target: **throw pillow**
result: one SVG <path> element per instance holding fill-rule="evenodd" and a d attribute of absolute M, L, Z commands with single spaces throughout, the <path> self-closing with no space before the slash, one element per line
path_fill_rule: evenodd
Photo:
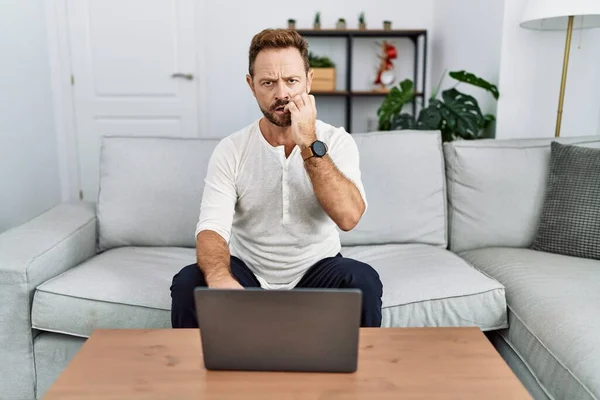
<path fill-rule="evenodd" d="M 544 200 L 539 227 L 531 248 L 535 250 L 583 258 L 600 259 L 600 149 L 587 148 L 573 145 L 568 145 L 552 142 L 551 147 L 550 168 L 547 192 Z"/>

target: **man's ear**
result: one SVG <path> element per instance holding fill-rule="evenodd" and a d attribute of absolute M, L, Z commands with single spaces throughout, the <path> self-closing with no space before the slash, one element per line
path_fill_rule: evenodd
<path fill-rule="evenodd" d="M 253 85 L 253 79 L 248 73 L 246 76 L 246 81 L 250 88 L 254 96 L 255 98 L 256 96 L 256 94 Z"/>
<path fill-rule="evenodd" d="M 309 69 L 308 73 L 307 74 L 307 86 L 306 84 L 307 93 L 310 93 L 311 89 L 314 72 L 313 69 Z"/>

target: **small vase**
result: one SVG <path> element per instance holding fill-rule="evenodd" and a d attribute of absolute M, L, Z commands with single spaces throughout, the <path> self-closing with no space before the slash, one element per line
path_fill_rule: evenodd
<path fill-rule="evenodd" d="M 390 21 L 385 21 L 384 20 L 383 25 L 384 30 L 388 31 L 392 29 L 392 22 Z"/>
<path fill-rule="evenodd" d="M 367 26 L 366 28 L 366 23 L 362 22 L 360 23 L 359 24 L 359 29 L 362 30 L 366 30 Z"/>
<path fill-rule="evenodd" d="M 342 30 L 346 29 L 346 22 L 344 21 L 338 21 L 336 25 L 336 27 L 338 30 Z"/>
<path fill-rule="evenodd" d="M 320 30 L 321 26 L 321 24 L 316 22 L 313 24 L 313 28 L 316 30 Z"/>
<path fill-rule="evenodd" d="M 288 29 L 291 30 L 295 30 L 296 28 L 296 22 L 292 20 L 288 20 Z"/>

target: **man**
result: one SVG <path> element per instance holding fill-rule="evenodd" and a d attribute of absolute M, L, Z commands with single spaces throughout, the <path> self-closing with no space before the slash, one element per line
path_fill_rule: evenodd
<path fill-rule="evenodd" d="M 195 287 L 242 289 L 246 287 L 261 287 L 265 289 L 325 288 L 359 288 L 363 294 L 361 326 L 380 327 L 382 286 L 378 273 L 367 264 L 342 256 L 338 227 L 347 232 L 355 227 L 368 207 L 360 173 L 358 149 L 352 137 L 343 129 L 334 127 L 316 119 L 315 98 L 309 94 L 313 75 L 309 70 L 307 42 L 295 31 L 266 29 L 252 39 L 249 54 L 249 70 L 246 80 L 264 116 L 252 124 L 222 140 L 217 146 L 210 158 L 196 233 L 197 247 L 197 263 L 185 267 L 175 276 L 171 287 L 172 307 L 172 324 L 174 328 L 198 327 L 193 292 Z"/>

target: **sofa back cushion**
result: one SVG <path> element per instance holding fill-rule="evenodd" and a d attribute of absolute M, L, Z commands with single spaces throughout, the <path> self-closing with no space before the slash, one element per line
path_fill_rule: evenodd
<path fill-rule="evenodd" d="M 168 246 L 195 247 L 194 234 L 199 212 L 208 162 L 219 139 L 113 137 L 102 138 L 100 173 L 100 187 L 97 206 L 100 250 L 124 246 Z M 369 205 L 367 212 L 357 227 L 349 232 L 341 232 L 341 239 L 344 246 L 391 243 L 421 243 L 446 247 L 446 200 L 443 151 L 439 132 L 404 131 L 400 132 L 379 132 L 353 135 L 359 149 L 362 175 Z"/>
<path fill-rule="evenodd" d="M 117 137 L 105 137 L 102 141 L 100 168 L 100 185 L 97 206 L 99 237 L 99 251 L 122 246 L 166 246 L 195 247 L 194 233 L 199 213 L 208 161 L 219 140 L 213 139 Z"/>
<path fill-rule="evenodd" d="M 342 244 L 346 246 L 394 243 L 419 243 L 447 247 L 446 228 L 446 196 L 443 152 L 440 133 L 436 131 L 396 131 L 394 132 L 375 132 L 352 135 L 358 146 L 360 157 L 360 167 L 368 203 L 368 210 L 357 226 L 351 232 L 341 232 Z"/>
<path fill-rule="evenodd" d="M 531 245 L 538 227 L 549 174 L 550 146 L 553 138 L 542 139 L 484 140 L 451 142 L 444 145 L 446 161 L 449 211 L 449 237 L 450 249 L 455 252 L 485 247 L 510 247 L 525 248 Z M 600 135 L 574 138 L 559 138 L 558 142 L 593 147 L 600 147 Z"/>

